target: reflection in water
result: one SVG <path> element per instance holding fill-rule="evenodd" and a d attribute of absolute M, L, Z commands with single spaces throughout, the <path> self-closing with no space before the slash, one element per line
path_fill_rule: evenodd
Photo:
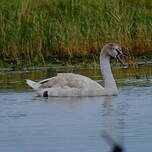
<path fill-rule="evenodd" d="M 108 97 L 104 97 L 104 106 L 103 104 L 104 109 L 103 114 L 104 126 L 102 136 L 103 138 L 110 146 L 112 150 L 112 152 L 123 152 L 124 150 L 123 146 L 124 132 L 125 123 L 124 122 L 124 118 L 125 114 L 124 109 L 125 106 L 123 104 L 125 103 L 121 102 L 120 104 L 116 104 L 117 100 L 118 97 L 110 96 L 106 96 Z"/>
<path fill-rule="evenodd" d="M 69 97 L 71 96 L 67 97 L 46 97 L 34 96 L 32 99 L 32 101 L 39 102 L 48 102 L 55 103 L 70 104 L 75 104 L 82 103 L 82 101 L 89 101 L 89 98 L 91 97 L 71 97 L 73 96 Z"/>
<path fill-rule="evenodd" d="M 70 72 L 79 74 L 84 75 L 102 84 L 103 80 L 101 76 L 101 72 L 100 68 L 96 67 L 78 67 L 80 68 L 72 67 L 67 67 L 54 66 L 50 67 L 43 67 L 31 68 L 19 69 L 15 71 L 11 71 L 10 69 L 4 68 L 0 68 L 0 90 L 11 90 L 15 91 L 19 90 L 23 90 L 31 89 L 26 85 L 25 81 L 26 79 L 37 80 L 35 81 L 43 80 L 43 79 L 55 76 L 58 73 L 65 73 Z M 144 86 L 149 86 L 149 82 L 152 77 L 152 71 L 151 64 L 148 65 L 135 67 L 131 66 L 124 68 L 118 66 L 112 67 L 112 70 L 115 78 L 117 82 L 118 86 L 139 86 L 137 85 Z"/>

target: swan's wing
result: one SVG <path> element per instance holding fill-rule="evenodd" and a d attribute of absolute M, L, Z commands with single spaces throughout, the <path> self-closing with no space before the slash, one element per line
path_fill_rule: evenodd
<path fill-rule="evenodd" d="M 62 79 L 63 82 L 64 80 L 64 85 L 69 86 L 67 87 L 78 88 L 87 88 L 85 87 L 90 88 L 96 86 L 101 87 L 98 83 L 85 76 L 77 74 L 71 73 L 58 73 L 57 77 Z"/>
<path fill-rule="evenodd" d="M 56 77 L 46 79 L 39 82 L 40 86 L 40 88 L 45 88 L 60 87 L 62 88 L 68 86 L 66 87 L 75 88 L 85 88 L 89 89 L 90 88 L 95 89 L 93 88 L 99 89 L 103 89 L 103 87 L 95 81 L 94 81 L 89 78 L 88 77 L 77 74 L 71 73 L 58 73 Z"/>

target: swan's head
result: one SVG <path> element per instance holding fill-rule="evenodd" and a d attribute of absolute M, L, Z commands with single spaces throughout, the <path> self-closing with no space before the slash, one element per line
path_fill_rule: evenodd
<path fill-rule="evenodd" d="M 106 51 L 108 55 L 113 57 L 117 59 L 121 64 L 125 65 L 124 62 L 124 54 L 122 52 L 122 48 L 117 44 L 113 43 L 109 43 L 107 44 L 103 47 L 103 51 Z"/>

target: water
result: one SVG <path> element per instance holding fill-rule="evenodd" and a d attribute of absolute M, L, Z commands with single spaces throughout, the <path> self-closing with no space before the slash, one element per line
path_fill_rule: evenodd
<path fill-rule="evenodd" d="M 82 74 L 88 76 L 102 84 L 103 84 L 99 68 L 81 67 L 76 68 L 74 67 L 59 67 L 39 68 L 35 69 L 29 68 L 13 70 L 9 69 L 0 69 L 0 150 L 2 152 L 77 152 L 108 152 L 111 150 L 111 146 L 106 141 L 103 137 L 105 133 L 117 143 L 124 147 L 127 152 L 140 152 L 152 150 L 152 101 L 152 70 L 151 65 L 142 65 L 138 67 L 120 68 L 122 67 L 113 67 L 113 72 L 119 88 L 119 96 L 99 97 L 75 97 L 59 98 L 55 97 L 51 98 L 45 98 L 37 97 L 35 93 L 25 84 L 25 79 L 29 79 L 38 80 L 56 75 L 59 72 L 73 72 Z"/>

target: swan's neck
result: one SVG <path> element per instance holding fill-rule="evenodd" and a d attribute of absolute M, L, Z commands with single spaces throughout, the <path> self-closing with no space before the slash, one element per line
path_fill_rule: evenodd
<path fill-rule="evenodd" d="M 105 83 L 105 91 L 110 94 L 118 94 L 118 92 L 115 80 L 114 79 L 113 75 L 111 71 L 110 61 L 110 57 L 107 52 L 103 50 L 100 55 L 100 60 L 101 72 L 102 72 Z"/>

